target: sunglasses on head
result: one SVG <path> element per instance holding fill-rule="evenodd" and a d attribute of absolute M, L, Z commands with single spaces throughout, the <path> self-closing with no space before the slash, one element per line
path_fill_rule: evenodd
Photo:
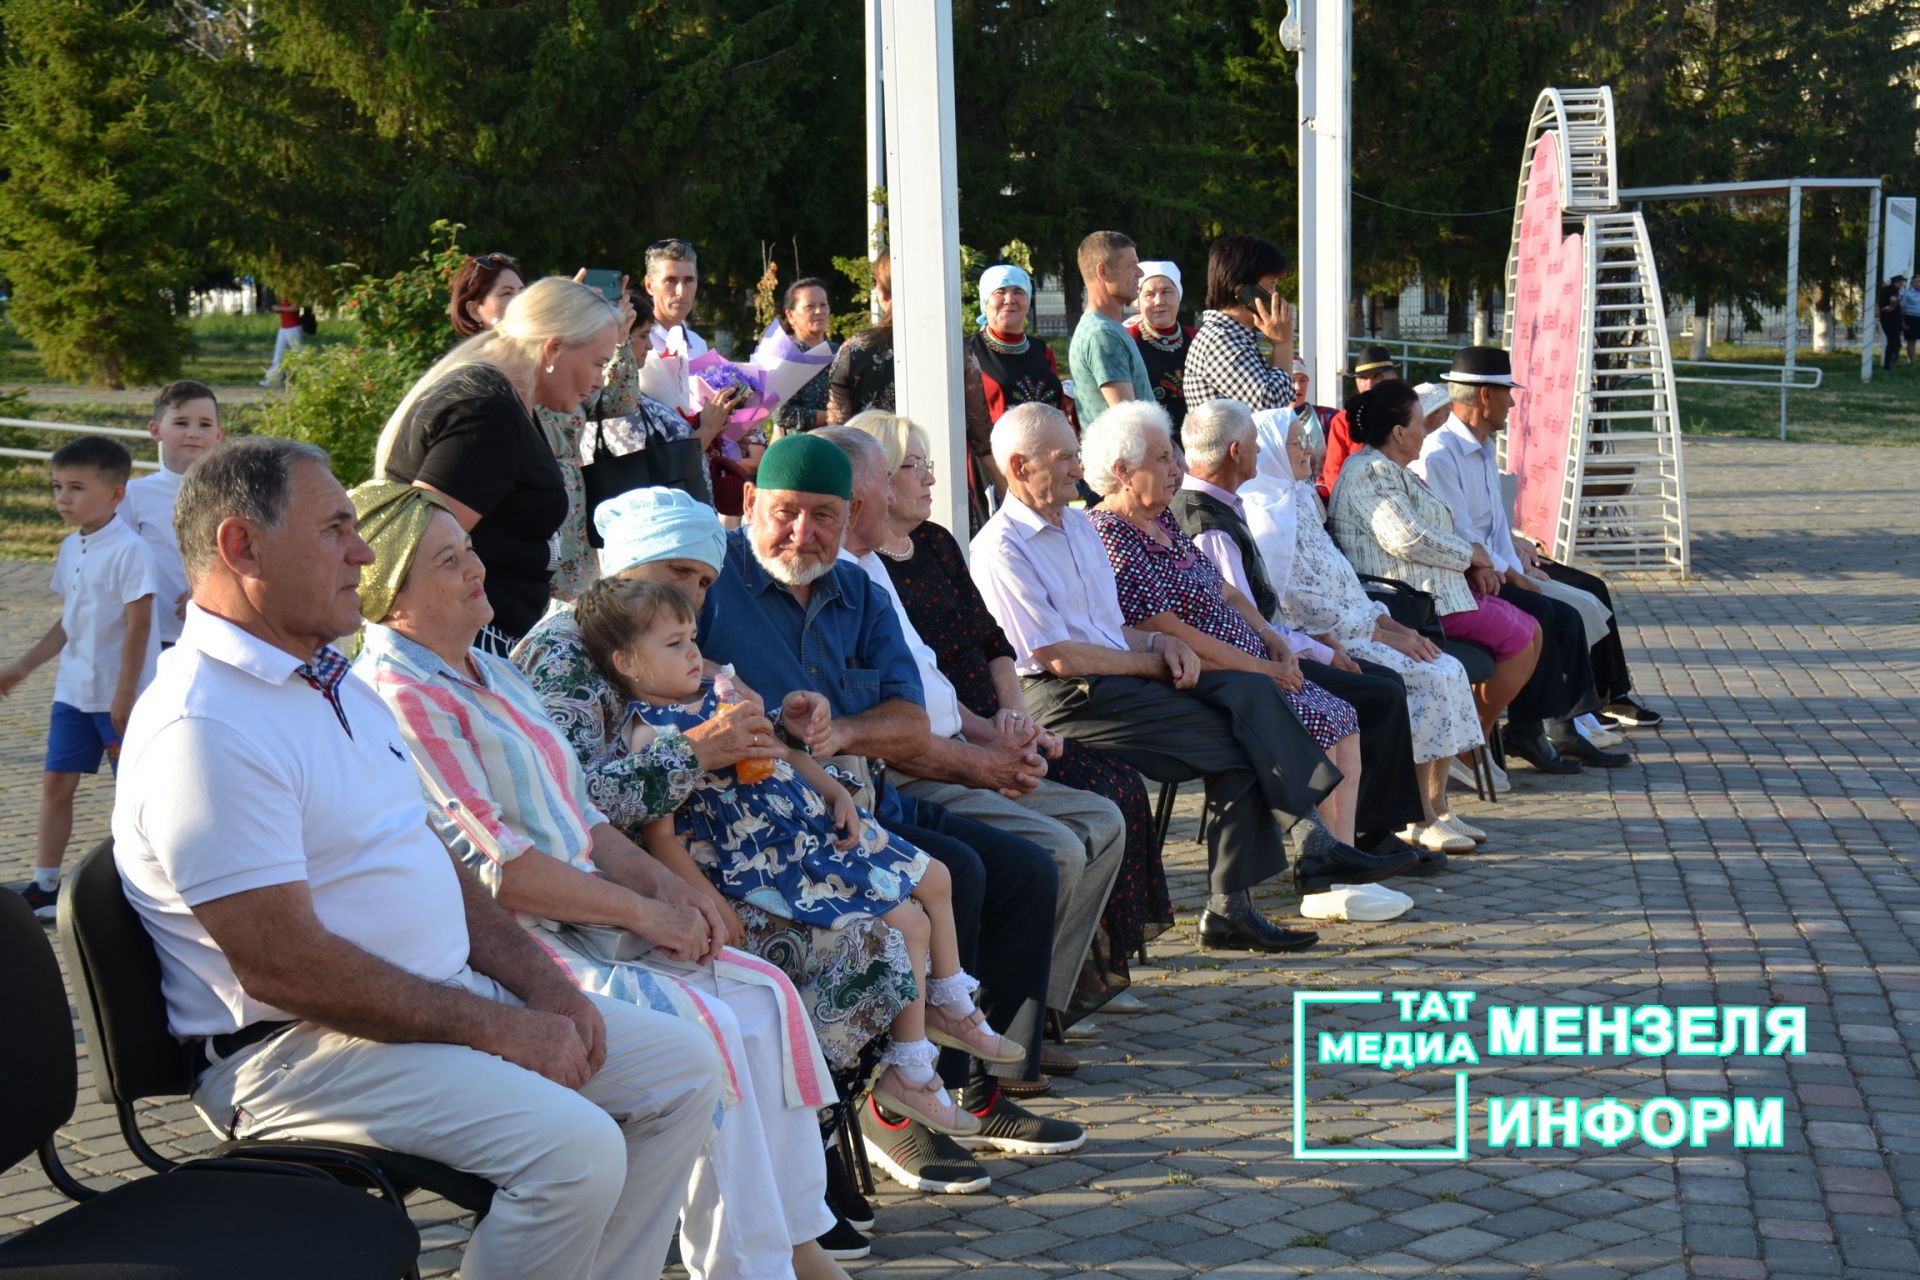
<path fill-rule="evenodd" d="M 504 253 L 495 252 L 489 254 L 473 256 L 470 260 L 475 266 L 483 269 L 496 271 L 503 270 L 517 270 L 517 265 L 513 259 Z"/>

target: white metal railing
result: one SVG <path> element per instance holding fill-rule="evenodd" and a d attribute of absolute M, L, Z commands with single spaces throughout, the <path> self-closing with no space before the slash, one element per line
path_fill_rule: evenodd
<path fill-rule="evenodd" d="M 0 417 L 0 427 L 9 427 L 44 432 L 107 436 L 151 442 L 151 437 L 146 430 Z M 45 462 L 51 459 L 52 451 L 0 447 L 0 457 Z M 135 458 L 132 464 L 136 470 L 158 470 L 159 462 Z"/>
<path fill-rule="evenodd" d="M 1686 367 L 1752 371 L 1775 374 L 1774 378 L 1726 378 L 1691 375 L 1675 375 L 1673 382 L 1704 385 L 1741 386 L 1780 390 L 1809 390 L 1819 388 L 1823 382 L 1824 370 L 1817 366 L 1792 366 L 1710 360 L 1675 359 L 1671 363 L 1677 368 Z M 1811 381 L 1799 381 L 1799 375 L 1811 375 Z"/>

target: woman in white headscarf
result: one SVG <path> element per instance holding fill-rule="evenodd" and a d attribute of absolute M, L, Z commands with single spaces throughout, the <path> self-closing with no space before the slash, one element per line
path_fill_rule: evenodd
<path fill-rule="evenodd" d="M 1183 387 L 1187 345 L 1198 330 L 1181 322 L 1179 313 L 1183 297 L 1183 283 L 1179 265 L 1170 261 L 1145 261 L 1141 263 L 1142 281 L 1135 303 L 1138 314 L 1127 319 L 1126 326 L 1139 349 L 1151 379 L 1155 400 L 1169 414 L 1177 443 L 1188 406 Z"/>
<path fill-rule="evenodd" d="M 1404 679 L 1424 816 L 1423 825 L 1401 835 L 1423 847 L 1457 850 L 1460 839 L 1483 843 L 1487 834 L 1448 811 L 1447 791 L 1448 763 L 1484 741 L 1469 679 L 1461 664 L 1417 632 L 1394 621 L 1384 606 L 1367 596 L 1356 573 L 1325 529 L 1324 514 L 1312 482 L 1315 469 L 1299 418 L 1288 409 L 1258 411 L 1251 416 L 1259 445 L 1256 476 L 1239 489 L 1249 525 L 1281 603 L 1280 620 L 1311 634 L 1348 656 L 1386 666 Z"/>
<path fill-rule="evenodd" d="M 1006 411 L 1021 404 L 1037 401 L 1058 408 L 1077 424 L 1073 399 L 1066 395 L 1054 353 L 1044 342 L 1028 334 L 1034 288 L 1028 272 L 1016 264 L 999 264 L 986 268 L 979 281 L 980 326 L 969 341 L 969 351 L 979 364 L 990 419 L 996 423 Z"/>

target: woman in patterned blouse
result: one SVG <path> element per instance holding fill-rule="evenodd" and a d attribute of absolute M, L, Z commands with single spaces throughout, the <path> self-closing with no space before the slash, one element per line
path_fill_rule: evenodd
<path fill-rule="evenodd" d="M 729 709 L 683 735 L 668 735 L 626 756 L 607 753 L 626 715 L 626 698 L 601 675 L 587 651 L 570 607 L 551 611 L 514 651 L 514 661 L 540 696 L 543 708 L 583 768 L 586 800 L 632 837 L 649 821 L 671 814 L 687 798 L 700 774 L 750 758 L 772 758 L 771 723 L 755 703 Z M 739 902 L 732 905 L 746 933 L 739 946 L 776 964 L 796 983 L 809 1008 L 823 1051 L 836 1070 L 851 1070 L 870 1041 L 884 1035 L 901 1006 L 899 976 L 905 974 L 911 990 L 911 967 L 892 930 L 863 921 L 837 931 L 816 930 Z M 641 578 L 675 585 L 699 604 L 718 572 L 724 545 L 717 515 L 678 490 L 640 489 L 602 506 L 608 575 Z"/>
<path fill-rule="evenodd" d="M 1281 249 L 1259 236 L 1236 235 L 1216 239 L 1209 252 L 1206 304 L 1197 333 L 1188 344 L 1183 387 L 1186 403 L 1193 405 L 1220 398 L 1236 399 L 1254 410 L 1288 407 L 1294 399 L 1292 379 L 1294 323 L 1290 305 L 1277 292 L 1287 270 Z M 1263 335 L 1271 345 L 1270 355 L 1263 358 L 1258 345 Z"/>
<path fill-rule="evenodd" d="M 1320 803 L 1320 817 L 1339 842 L 1351 844 L 1355 835 L 1356 803 L 1361 774 L 1358 719 L 1353 707 L 1305 678 L 1286 639 L 1243 593 L 1229 585 L 1166 509 L 1180 481 L 1165 414 L 1156 404 L 1119 405 L 1096 420 L 1083 439 L 1083 464 L 1087 482 L 1104 500 L 1090 514 L 1113 568 L 1123 615 L 1128 625 L 1177 636 L 1195 652 L 1205 668 L 1253 671 L 1272 676 L 1289 706 L 1342 774 L 1342 783 Z"/>

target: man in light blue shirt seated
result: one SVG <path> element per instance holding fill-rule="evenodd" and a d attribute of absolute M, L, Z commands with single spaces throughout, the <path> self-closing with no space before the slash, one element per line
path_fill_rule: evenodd
<path fill-rule="evenodd" d="M 1574 716 L 1599 709 L 1621 724 L 1655 724 L 1660 716 L 1629 697 L 1632 686 L 1608 590 L 1601 579 L 1542 558 L 1535 544 L 1512 530 L 1495 455 L 1494 438 L 1506 426 L 1515 390 L 1508 353 L 1497 348 L 1467 347 L 1456 354 L 1453 368 L 1443 376 L 1453 408 L 1449 420 L 1428 436 L 1412 468 L 1454 511 L 1456 531 L 1486 549 L 1498 579 L 1497 594 L 1538 619 L 1546 644 L 1536 676 L 1509 712 L 1508 748 L 1546 772 L 1568 772 L 1566 761 L 1616 768 L 1630 761 L 1627 754 L 1594 746 L 1575 728 Z M 1544 682 L 1563 676 L 1574 698 L 1549 693 Z"/>

